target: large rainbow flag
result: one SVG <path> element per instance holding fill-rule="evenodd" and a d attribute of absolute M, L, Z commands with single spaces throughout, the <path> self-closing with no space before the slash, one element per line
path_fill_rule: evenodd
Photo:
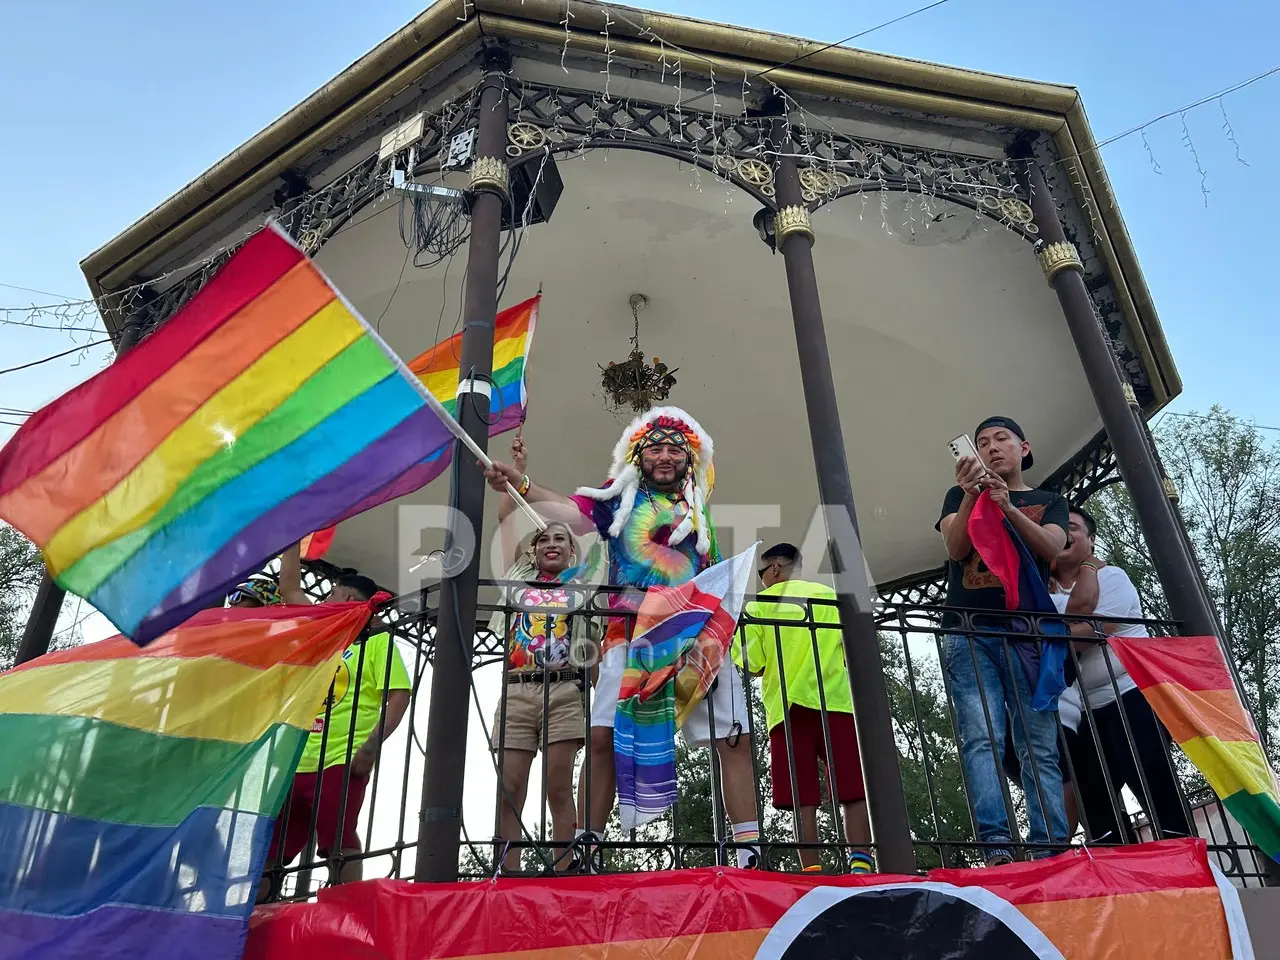
<path fill-rule="evenodd" d="M 494 437 L 521 425 L 525 419 L 527 404 L 526 370 L 541 299 L 540 294 L 497 314 L 495 324 L 491 395 L 489 402 L 489 436 Z M 462 374 L 460 363 L 462 333 L 458 333 L 423 352 L 408 364 L 410 370 L 455 419 L 458 387 Z M 433 453 L 402 475 L 348 511 L 345 516 L 352 516 L 380 503 L 401 496 L 426 485 L 445 471 L 452 462 L 453 444 Z"/>
<path fill-rule="evenodd" d="M 157 331 L 109 367 L 30 417 L 0 453 L 0 515 L 37 544 L 56 583 L 90 601 L 126 635 L 144 644 L 215 601 L 235 582 L 305 535 L 330 525 L 359 503 L 366 509 L 389 485 L 450 446 L 453 436 L 430 406 L 420 383 L 299 249 L 280 230 L 269 226 L 253 236 L 191 301 Z"/>
<path fill-rule="evenodd" d="M 661 816 L 677 799 L 675 733 L 710 688 L 730 646 L 752 571 L 758 542 L 739 554 L 707 568 L 682 586 L 649 588 L 639 609 L 618 696 L 614 729 L 614 750 L 620 822 L 626 832 Z"/>
<path fill-rule="evenodd" d="M 1211 636 L 1167 638 L 1111 637 L 1109 644 L 1175 741 L 1200 771 L 1226 807 L 1265 854 L 1280 861 L 1280 793 L 1255 726 L 1240 697 L 1218 639 Z"/>
<path fill-rule="evenodd" d="M 1072 851 L 1049 859 L 997 868 L 935 871 L 927 876 L 818 877 L 716 867 L 665 872 L 425 885 L 387 879 L 321 890 L 318 903 L 263 907 L 254 914 L 244 960 L 334 960 L 351 957 L 393 957 L 420 960 L 561 960 L 878 960 L 943 956 L 957 960 L 1253 960 L 1251 941 L 1236 891 L 1210 867 L 1203 840 L 1181 839 L 1127 847 Z"/>
<path fill-rule="evenodd" d="M 368 621 L 370 604 L 354 604 L 206 611 L 144 648 L 120 637 L 40 657 L 0 676 L 0 894 L 0 957 L 45 960 L 84 958 L 232 960 L 239 958 L 273 826 L 310 728 L 333 679 L 337 659 Z"/>

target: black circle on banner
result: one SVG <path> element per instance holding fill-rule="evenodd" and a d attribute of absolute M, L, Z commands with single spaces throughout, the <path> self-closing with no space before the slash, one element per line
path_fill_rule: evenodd
<path fill-rule="evenodd" d="M 1060 953 L 1040 930 L 1011 904 L 983 888 L 924 882 L 864 887 L 818 887 L 806 894 L 777 922 L 756 953 L 756 960 L 985 960 L 1063 960 Z"/>

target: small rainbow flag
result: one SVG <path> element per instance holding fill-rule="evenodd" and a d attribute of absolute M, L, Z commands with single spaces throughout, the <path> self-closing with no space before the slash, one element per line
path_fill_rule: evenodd
<path fill-rule="evenodd" d="M 1167 730 L 1203 775 L 1227 808 L 1266 855 L 1280 861 L 1280 792 L 1253 721 L 1239 695 L 1218 639 L 1212 636 L 1168 638 L 1110 637 L 1108 642 Z"/>
<path fill-rule="evenodd" d="M 396 479 L 449 448 L 453 439 L 447 424 L 432 409 L 421 383 L 297 247 L 277 229 L 271 226 L 252 236 L 200 292 L 170 320 L 116 363 L 31 416 L 0 453 L 0 515 L 39 546 L 55 582 L 90 601 L 126 635 L 143 644 L 203 609 L 285 547 L 347 515 L 355 503 L 367 510 Z"/>
<path fill-rule="evenodd" d="M 489 436 L 494 437 L 521 425 L 525 418 L 527 403 L 526 371 L 541 299 L 541 294 L 498 313 L 495 322 L 492 381 L 493 391 L 489 405 Z M 462 334 L 458 333 L 430 348 L 409 363 L 408 367 L 451 416 L 456 417 L 457 391 L 462 372 L 459 364 Z M 445 471 L 452 462 L 452 444 L 430 456 L 347 512 L 343 518 L 355 515 L 390 499 L 394 499 L 425 486 Z"/>
<path fill-rule="evenodd" d="M 207 610 L 142 649 L 123 636 L 45 656 L 0 675 L 0 737 L 8 745 L 0 754 L 0 956 L 40 960 L 90 956 L 198 960 L 233 960 L 240 958 L 273 828 L 309 731 L 331 685 L 338 660 L 369 619 L 371 604 Z"/>

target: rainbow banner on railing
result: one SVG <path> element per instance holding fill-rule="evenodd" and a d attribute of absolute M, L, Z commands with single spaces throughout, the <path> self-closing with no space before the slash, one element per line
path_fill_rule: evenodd
<path fill-rule="evenodd" d="M 117 362 L 30 417 L 0 453 L 0 515 L 40 547 L 50 573 L 61 586 L 87 599 L 126 635 L 143 644 L 207 606 L 285 547 L 349 514 L 353 505 L 372 506 L 383 489 L 454 443 L 448 424 L 433 410 L 421 384 L 303 253 L 276 227 L 257 232 L 177 314 Z"/>
<path fill-rule="evenodd" d="M 278 808 L 289 787 L 303 745 L 334 677 L 337 661 L 369 619 L 369 603 L 206 611 L 142 649 L 123 636 L 45 656 L 0 675 L 0 853 L 0 957 L 45 960 L 80 958 L 239 960 Z"/>
<path fill-rule="evenodd" d="M 321 890 L 318 903 L 262 907 L 253 918 L 244 960 L 343 960 L 350 957 L 499 960 L 855 960 L 944 956 L 956 960 L 1253 960 L 1249 935 L 1236 891 L 1210 867 L 1203 840 L 1181 839 L 1121 848 L 1078 850 L 1045 860 L 997 868 L 934 871 L 925 879 L 903 876 L 821 877 L 721 868 L 477 883 L 427 884 L 382 880 Z"/>
<path fill-rule="evenodd" d="M 1175 741 L 1203 775 L 1228 810 L 1267 856 L 1280 860 L 1280 791 L 1250 714 L 1242 702 L 1218 639 L 1212 636 L 1166 638 L 1111 637 L 1108 642 Z"/>

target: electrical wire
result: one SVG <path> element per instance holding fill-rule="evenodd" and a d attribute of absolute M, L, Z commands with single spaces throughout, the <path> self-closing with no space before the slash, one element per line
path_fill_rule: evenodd
<path fill-rule="evenodd" d="M 60 294 L 24 286 L 0 282 L 0 287 L 24 292 L 37 294 L 43 296 L 48 296 L 70 301 L 74 298 Z"/>
<path fill-rule="evenodd" d="M 16 372 L 36 366 L 85 350 L 101 345 L 111 343 L 111 338 L 105 338 L 82 345 L 73 348 L 35 361 L 4 369 L 0 369 L 0 375 Z"/>
<path fill-rule="evenodd" d="M 929 4 L 836 41 L 824 45 L 786 61 L 772 65 L 758 72 L 745 77 L 743 81 L 744 85 L 752 80 L 762 77 L 776 70 L 782 69 L 829 50 L 835 48 L 943 5 L 951 0 L 935 0 Z M 711 95 L 714 91 L 710 89 L 681 102 L 681 106 L 687 106 Z M 663 40 L 664 44 L 685 53 L 690 53 Z M 620 15 L 621 19 L 635 27 L 625 16 Z"/>

